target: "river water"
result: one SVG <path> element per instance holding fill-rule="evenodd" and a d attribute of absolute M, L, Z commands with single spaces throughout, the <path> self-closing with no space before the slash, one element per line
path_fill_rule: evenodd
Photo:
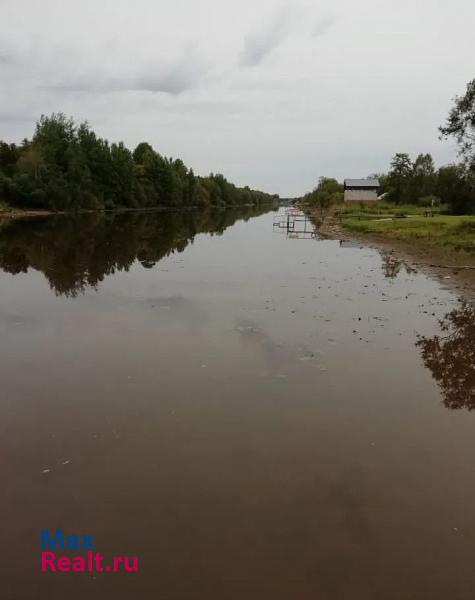
<path fill-rule="evenodd" d="M 2 537 L 1 597 L 9 600 L 40 599 L 293 600 L 472 599 L 475 595 L 475 412 L 475 314 L 444 285 L 373 249 L 292 234 L 272 225 L 277 213 L 248 210 L 198 214 L 158 213 L 46 218 L 12 223 L 0 230 L 0 445 Z M 91 534 L 95 551 L 105 556 L 138 556 L 139 572 L 41 573 L 40 530 L 69 534 Z M 83 550 L 63 552 L 63 556 L 84 555 Z"/>

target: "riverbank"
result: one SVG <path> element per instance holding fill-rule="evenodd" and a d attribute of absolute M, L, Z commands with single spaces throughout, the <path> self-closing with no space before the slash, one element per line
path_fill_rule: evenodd
<path fill-rule="evenodd" d="M 14 219 L 22 218 L 37 217 L 50 216 L 54 214 L 59 214 L 54 212 L 46 210 L 25 210 L 14 208 L 8 207 L 4 205 L 0 205 L 0 224 L 9 220 Z"/>
<path fill-rule="evenodd" d="M 475 217 L 462 217 L 442 216 L 428 217 L 416 216 L 405 219 L 394 219 L 380 220 L 350 217 L 346 219 L 333 214 L 325 218 L 324 223 L 318 226 L 319 235 L 329 239 L 352 240 L 377 249 L 390 256 L 392 260 L 402 262 L 412 268 L 426 273 L 440 280 L 466 300 L 475 301 Z"/>
<path fill-rule="evenodd" d="M 458 216 L 438 215 L 431 217 L 417 215 L 401 218 L 384 217 L 377 219 L 358 218 L 353 216 L 342 219 L 342 228 L 359 233 L 376 235 L 384 238 L 404 241 L 417 246 L 429 247 L 449 255 L 462 255 L 465 260 L 475 259 L 475 216 Z"/>
<path fill-rule="evenodd" d="M 201 210 L 201 211 L 238 209 L 243 208 L 257 208 L 267 206 L 272 206 L 272 203 L 262 203 L 260 204 L 247 204 L 236 206 L 182 206 L 178 207 L 168 206 L 142 207 L 135 208 L 121 207 L 110 209 L 95 209 L 88 210 L 84 209 L 76 211 L 52 211 L 41 209 L 34 210 L 13 208 L 0 204 L 0 225 L 4 224 L 15 219 L 61 215 L 72 215 L 122 213 L 166 212 L 187 212 Z"/>

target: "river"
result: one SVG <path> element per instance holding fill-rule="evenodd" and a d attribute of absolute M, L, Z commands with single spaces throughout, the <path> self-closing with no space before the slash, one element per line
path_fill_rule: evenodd
<path fill-rule="evenodd" d="M 296 600 L 466 600 L 474 598 L 475 502 L 475 401 L 474 390 L 475 314 L 445 285 L 374 249 L 294 234 L 273 226 L 276 212 L 248 209 L 210 213 L 142 213 L 40 218 L 14 222 L 0 230 L 0 434 L 2 541 L 2 599 L 37 599 Z M 92 535 L 94 550 L 105 556 L 138 556 L 137 573 L 41 573 L 40 530 Z"/>

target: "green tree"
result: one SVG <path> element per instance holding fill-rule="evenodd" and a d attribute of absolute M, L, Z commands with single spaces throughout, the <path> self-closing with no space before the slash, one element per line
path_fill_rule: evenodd
<path fill-rule="evenodd" d="M 33 142 L 42 154 L 46 165 L 51 168 L 66 168 L 67 164 L 67 150 L 70 144 L 74 141 L 76 130 L 73 119 L 61 113 L 54 113 L 49 117 L 42 115 L 37 123 L 33 138 Z"/>
<path fill-rule="evenodd" d="M 28 173 L 30 175 L 37 181 L 40 177 L 41 170 L 44 166 L 44 160 L 40 148 L 39 148 L 33 144 L 29 144 L 27 148 L 22 153 L 18 159 L 17 166 L 19 171 Z"/>
<path fill-rule="evenodd" d="M 410 183 L 413 167 L 410 157 L 407 153 L 397 153 L 391 161 L 391 168 L 388 174 L 387 184 L 388 188 L 388 196 L 390 200 L 398 204 L 409 201 Z"/>
<path fill-rule="evenodd" d="M 375 179 L 379 181 L 379 196 L 388 192 L 388 175 L 385 173 L 373 173 L 368 176 L 368 179 Z"/>
<path fill-rule="evenodd" d="M 20 149 L 17 145 L 13 144 L 9 144 L 0 140 L 0 172 L 9 177 L 13 176 L 16 170 L 17 162 L 20 157 Z"/>
<path fill-rule="evenodd" d="M 460 153 L 471 168 L 475 170 L 475 78 L 467 84 L 466 93 L 462 96 L 457 96 L 453 107 L 450 112 L 445 125 L 439 128 L 442 138 L 446 138 L 451 136 L 455 137 L 460 149 Z"/>
<path fill-rule="evenodd" d="M 462 214 L 475 213 L 475 177 L 472 171 L 463 165 L 451 165 L 440 168 L 438 172 L 436 189 L 436 193 L 443 203 L 448 205 L 452 213 L 457 214 Z"/>
<path fill-rule="evenodd" d="M 320 177 L 318 186 L 305 199 L 308 204 L 319 209 L 321 219 L 324 220 L 328 210 L 333 205 L 343 201 L 343 194 L 344 187 L 335 178 Z"/>
<path fill-rule="evenodd" d="M 146 142 L 140 143 L 132 153 L 122 142 L 110 144 L 107 140 L 98 138 L 87 122 L 76 125 L 73 120 L 62 113 L 53 113 L 50 117 L 43 115 L 37 123 L 32 140 L 24 140 L 19 146 L 0 141 L 0 199 L 15 206 L 27 207 L 31 206 L 63 211 L 123 207 L 191 206 L 231 206 L 245 204 L 274 203 L 274 196 L 245 188 L 237 188 L 222 175 L 210 175 L 206 177 L 197 177 L 181 160 L 162 156 Z"/>
<path fill-rule="evenodd" d="M 434 163 L 432 156 L 429 154 L 419 154 L 415 160 L 412 167 L 412 172 L 409 179 L 409 198 L 414 201 L 431 196 L 435 193 L 436 183 L 436 175 Z"/>

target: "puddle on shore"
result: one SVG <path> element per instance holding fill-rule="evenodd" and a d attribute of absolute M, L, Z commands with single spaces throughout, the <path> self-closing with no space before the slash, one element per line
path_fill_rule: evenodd
<path fill-rule="evenodd" d="M 475 411 L 475 314 L 442 284 L 378 251 L 337 241 L 318 241 L 305 230 L 305 237 L 278 235 L 273 226 L 274 215 L 247 210 L 201 214 L 151 213 L 17 221 L 2 230 L 0 238 L 0 371 L 2 386 L 0 408 L 3 539 L 8 555 L 1 583 L 5 598 L 127 599 L 131 597 L 197 600 L 329 599 L 376 600 L 472 598 L 475 585 L 472 557 L 475 546 Z M 139 574 L 41 574 L 39 530 L 60 528 L 69 533 L 92 533 L 95 549 L 105 556 L 138 555 Z"/>

